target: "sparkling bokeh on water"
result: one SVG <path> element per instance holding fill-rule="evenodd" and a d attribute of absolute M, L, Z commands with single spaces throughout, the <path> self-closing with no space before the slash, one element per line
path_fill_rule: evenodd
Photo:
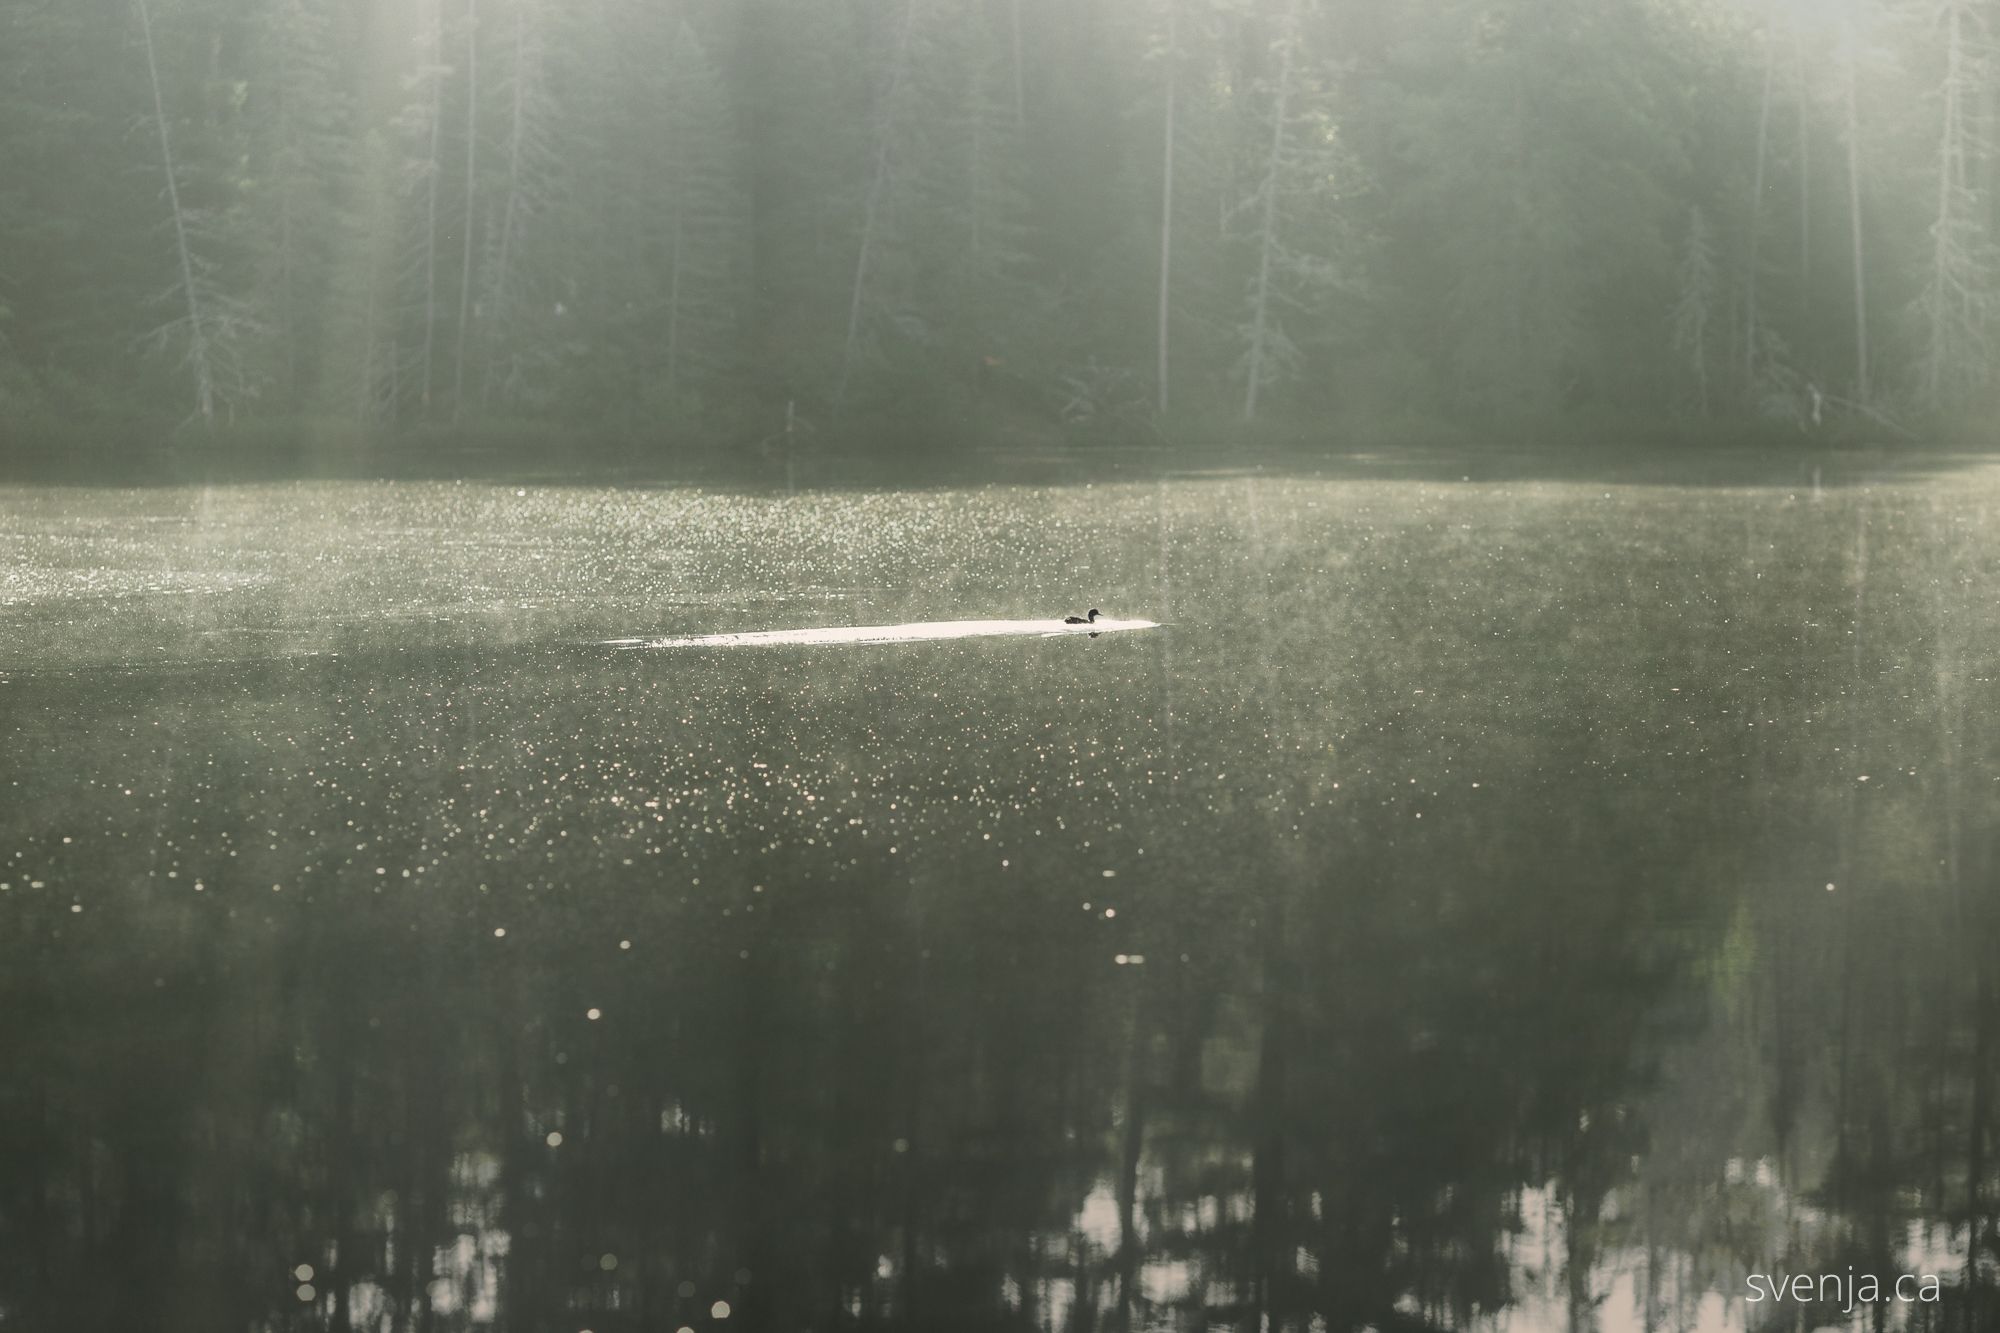
<path fill-rule="evenodd" d="M 1993 1027 L 1995 763 L 1996 552 L 1984 542 L 2000 472 L 1968 466 L 1806 491 L 1743 481 L 1515 473 L 1477 482 L 1395 468 L 1216 468 L 1059 484 L 856 485 L 790 496 L 728 486 L 397 482 L 0 489 L 0 1219 L 15 1219 L 0 1262 L 0 1317 L 79 1328 L 590 1327 L 1078 1327 L 1300 1327 L 1308 1310 L 1344 1326 L 1546 1327 L 1586 1300 L 1707 1310 L 1755 1252 L 1944 1272 L 1963 1291 L 1980 1142 L 1976 1060 Z M 604 642 L 840 626 L 1059 619 L 1088 607 L 1161 625 L 1143 633 L 622 651 Z"/>

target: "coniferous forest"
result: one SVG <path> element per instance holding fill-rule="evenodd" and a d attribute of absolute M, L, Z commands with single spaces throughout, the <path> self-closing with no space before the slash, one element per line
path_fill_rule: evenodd
<path fill-rule="evenodd" d="M 2000 1328 L 2000 92 L 2000 0 L 0 0 L 0 1333 L 1989 1333 Z"/>
<path fill-rule="evenodd" d="M 1540 430 L 1563 423 L 1906 433 L 1960 430 L 1991 408 L 1996 73 L 1986 0 L 573 0 L 8 0 L 0 6 L 0 419 L 16 441 L 319 426 L 378 441 L 420 432 L 543 426 L 663 448 L 754 440 L 796 428 L 890 432 L 942 443 L 997 431 L 1130 439 L 1245 422 L 1364 441 L 1431 426 Z"/>

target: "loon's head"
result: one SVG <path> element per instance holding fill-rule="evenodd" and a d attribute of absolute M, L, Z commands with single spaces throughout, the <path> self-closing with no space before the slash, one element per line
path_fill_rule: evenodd
<path fill-rule="evenodd" d="M 1088 611 L 1086 619 L 1088 623 L 1094 623 L 1098 620 L 1100 613 L 1099 609 L 1093 608 Z"/>

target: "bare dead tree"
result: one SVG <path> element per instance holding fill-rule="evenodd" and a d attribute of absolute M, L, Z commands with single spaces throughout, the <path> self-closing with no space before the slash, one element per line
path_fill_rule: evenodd
<path fill-rule="evenodd" d="M 479 128 L 478 79 L 478 0 L 466 0 L 464 47 L 467 71 L 466 90 L 466 145 L 464 173 L 461 273 L 455 355 L 452 414 L 455 422 L 463 410 L 466 357 L 472 312 L 472 289 L 476 208 Z"/>
<path fill-rule="evenodd" d="M 1756 385 L 1762 320 L 1759 303 L 1760 249 L 1764 193 L 1776 64 L 1773 32 L 1767 27 L 1763 44 L 1763 67 L 1746 248 L 1744 279 L 1744 326 L 1742 382 L 1746 388 Z"/>
<path fill-rule="evenodd" d="M 1281 191 L 1294 63 L 1298 38 L 1299 0 L 1290 0 L 1283 21 L 1283 30 L 1279 40 L 1280 64 L 1273 105 L 1270 144 L 1261 185 L 1261 221 L 1258 249 L 1258 266 L 1252 305 L 1252 321 L 1244 411 L 1245 420 L 1255 419 L 1259 391 L 1267 375 L 1266 360 L 1274 329 L 1272 317 L 1272 280 L 1278 242 L 1279 198 Z"/>
<path fill-rule="evenodd" d="M 254 324 L 239 304 L 230 300 L 212 281 L 211 270 L 198 251 L 202 220 L 183 200 L 159 71 L 155 36 L 148 0 L 135 0 L 141 26 L 170 222 L 175 245 L 176 278 L 162 296 L 182 312 L 142 340 L 154 350 L 181 348 L 181 365 L 193 382 L 195 411 L 205 430 L 212 430 L 219 411 L 229 411 L 239 399 L 250 397 L 251 387 L 235 349 Z"/>
<path fill-rule="evenodd" d="M 1162 416 L 1167 412 L 1170 400 L 1170 336 L 1169 323 L 1172 282 L 1172 220 L 1175 203 L 1176 126 L 1179 0 L 1167 0 L 1166 60 L 1162 143 L 1163 171 L 1160 212 L 1160 258 L 1157 300 L 1156 369 L 1157 409 Z"/>
<path fill-rule="evenodd" d="M 1860 140 L 1859 92 L 1860 35 L 1850 18 L 1845 36 L 1844 81 L 1844 106 L 1855 341 L 1855 399 L 1865 404 L 1871 398 L 1867 284 L 1862 208 L 1863 191 Z"/>
<path fill-rule="evenodd" d="M 1925 408 L 1938 411 L 1959 391 L 1976 386 L 1986 373 L 1988 346 L 1986 331 L 1993 304 L 1993 271 L 1972 164 L 1982 144 L 1976 119 L 1979 88 L 1991 78 L 1990 62 L 1984 58 L 1979 7 L 1970 0 L 1944 0 L 1939 10 L 1946 67 L 1939 91 L 1941 117 L 1936 158 L 1937 187 L 1927 278 L 1917 304 L 1924 334 L 1918 369 L 1918 395 Z"/>
<path fill-rule="evenodd" d="M 188 221 L 180 198 L 178 179 L 159 76 L 155 42 L 147 0 L 136 0 L 145 50 L 167 198 L 171 215 L 179 272 L 179 290 L 185 302 L 184 326 L 187 346 L 185 364 L 193 377 L 197 412 L 206 427 L 212 428 L 215 415 L 215 384 L 206 335 L 207 320 L 202 309 L 189 237 Z"/>
<path fill-rule="evenodd" d="M 888 82 L 877 117 L 875 151 L 850 294 L 848 316 L 840 373 L 835 393 L 835 403 L 844 402 L 861 349 L 864 310 L 877 249 L 881 245 L 885 211 L 894 175 L 901 167 L 895 147 L 902 128 L 902 91 L 907 78 L 919 0 L 905 0 L 904 11 L 890 65 Z"/>

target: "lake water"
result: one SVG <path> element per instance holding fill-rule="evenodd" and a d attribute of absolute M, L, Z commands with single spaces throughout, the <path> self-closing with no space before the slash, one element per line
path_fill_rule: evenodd
<path fill-rule="evenodd" d="M 343 481 L 0 487 L 0 1329 L 73 1330 L 1306 1330 L 2000 1327 L 2000 603 L 2000 467 L 1942 460 L 1880 474 L 1657 466 L 1646 471 L 1435 460 L 1425 467 L 1165 467 L 796 491 L 721 484 Z M 605 641 L 1059 617 L 1090 607 L 1158 629 L 625 649 Z M 1933 1299 L 1876 1309 L 1750 1301 L 1749 1275 L 1936 1276 Z"/>

